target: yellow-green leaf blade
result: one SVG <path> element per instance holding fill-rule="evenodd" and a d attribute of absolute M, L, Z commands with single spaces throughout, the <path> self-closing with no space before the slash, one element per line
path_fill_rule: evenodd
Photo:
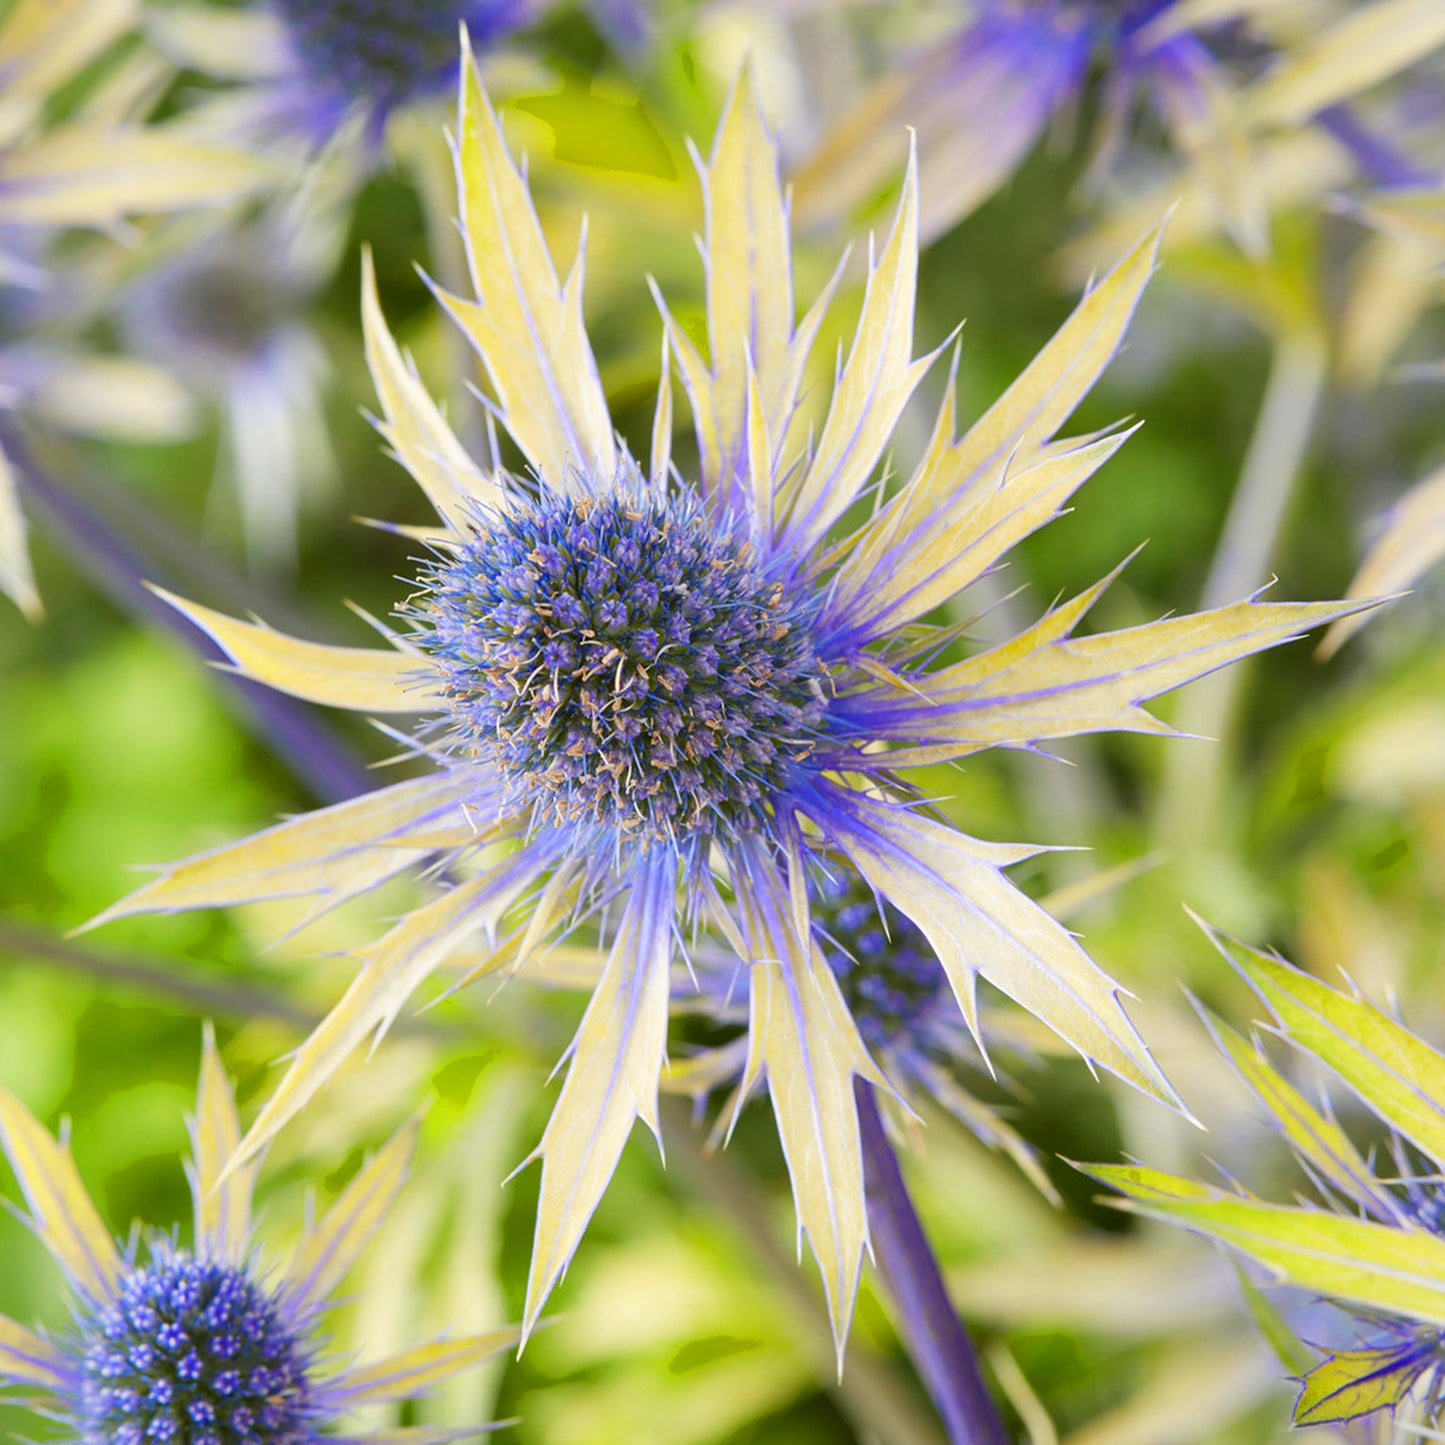
<path fill-rule="evenodd" d="M 78 1175 L 67 1146 L 51 1136 L 12 1093 L 0 1087 L 0 1142 L 30 1207 L 32 1223 L 40 1239 L 77 1287 L 95 1301 L 110 1299 L 121 1276 L 122 1263 L 114 1243 Z"/>
<path fill-rule="evenodd" d="M 1383 531 L 1371 547 L 1345 594 L 1351 598 L 1377 597 L 1399 592 L 1410 587 L 1429 569 L 1445 557 L 1445 466 L 1424 477 L 1389 512 Z M 1358 614 L 1338 620 L 1330 629 L 1319 648 L 1322 658 L 1332 655 L 1367 619 Z"/>

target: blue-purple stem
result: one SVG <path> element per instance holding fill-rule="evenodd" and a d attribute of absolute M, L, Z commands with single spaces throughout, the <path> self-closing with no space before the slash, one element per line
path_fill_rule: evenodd
<path fill-rule="evenodd" d="M 165 580 L 162 570 L 127 543 L 73 490 L 45 472 L 14 428 L 5 428 L 4 446 L 31 514 L 49 530 L 66 554 L 122 609 L 179 637 L 203 659 L 223 661 L 223 653 L 205 633 L 147 588 L 144 582 Z M 339 802 L 373 789 L 377 783 L 358 756 L 306 706 L 261 685 L 224 671 L 218 675 L 238 702 L 249 726 L 302 785 L 323 802 Z"/>
<path fill-rule="evenodd" d="M 1347 149 L 1364 175 L 1372 184 L 1385 188 L 1409 188 L 1438 184 L 1439 175 L 1425 169 L 1360 120 L 1355 112 L 1343 104 L 1337 104 L 1318 112 L 1314 120 Z"/>
<path fill-rule="evenodd" d="M 948 1295 L 938 1265 L 908 1193 L 896 1155 L 888 1139 L 871 1084 L 855 1081 L 865 1167 L 865 1185 L 870 1229 L 876 1260 L 893 1299 L 901 1332 L 914 1364 L 942 1419 L 951 1445 L 1009 1445 L 1009 1435 L 986 1387 L 972 1343 Z"/>

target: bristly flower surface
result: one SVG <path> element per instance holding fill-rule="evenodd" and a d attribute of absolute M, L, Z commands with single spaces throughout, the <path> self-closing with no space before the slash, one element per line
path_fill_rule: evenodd
<path fill-rule="evenodd" d="M 434 554 L 404 612 L 413 630 L 387 651 L 313 645 L 182 602 L 248 675 L 325 704 L 426 718 L 415 737 L 434 771 L 172 868 L 106 916 L 312 894 L 329 906 L 440 858 L 448 885 L 368 948 L 354 986 L 299 1052 L 241 1151 L 258 1148 L 448 959 L 467 959 L 470 977 L 534 961 L 560 932 L 594 915 L 606 919 L 606 964 L 571 1050 L 569 1072 L 539 1150 L 543 1174 L 525 1324 L 529 1329 L 572 1254 L 639 1115 L 654 1129 L 680 920 L 715 925 L 749 971 L 748 1087 L 765 1076 L 795 1183 L 799 1222 L 820 1262 L 841 1346 L 867 1238 L 854 1077 L 885 1083 L 809 923 L 808 880 L 822 851 L 852 867 L 925 934 L 965 1026 L 975 1029 L 978 976 L 1020 1001 L 1088 1058 L 1161 1101 L 1174 1095 L 1120 1005 L 1117 988 L 1059 923 L 1010 883 L 1003 870 L 1039 850 L 973 839 L 932 815 L 906 783 L 911 767 L 1104 728 L 1168 732 L 1139 702 L 1341 613 L 1339 605 L 1254 602 L 1093 637 L 1071 636 L 1104 583 L 1051 611 L 1017 639 L 944 667 L 930 661 L 956 634 L 926 619 L 1048 520 L 1126 438 L 1120 433 L 1061 442 L 1054 436 L 1114 353 L 1151 269 L 1158 235 L 1149 235 L 1089 295 L 1017 383 L 960 438 L 950 382 L 930 444 L 909 479 L 861 522 L 844 522 L 874 486 L 895 424 L 933 359 L 912 357 L 918 211 L 912 170 L 889 239 L 872 261 L 856 337 L 815 437 L 798 412 L 805 367 L 832 289 L 798 320 L 779 160 L 745 77 L 730 100 L 705 167 L 708 356 L 664 309 L 664 334 L 690 399 L 701 461 L 686 479 L 671 465 L 672 395 L 665 366 L 646 469 L 616 439 L 582 317 L 582 261 L 560 282 L 527 190 L 473 65 L 465 68 L 455 160 L 475 299 L 440 297 L 484 361 L 499 419 L 528 463 L 529 479 L 488 470 L 468 457 L 386 329 L 368 271 L 362 307 L 384 434 L 438 510 Z"/>
<path fill-rule="evenodd" d="M 294 98 L 297 121 L 318 141 L 327 138 L 348 115 L 362 112 L 373 135 L 379 135 L 391 111 L 424 95 L 443 93 L 453 84 L 456 70 L 458 27 L 466 24 L 476 44 L 487 45 L 508 35 L 525 21 L 532 0 L 271 0 L 272 8 L 281 21 L 290 77 L 285 86 Z"/>
<path fill-rule="evenodd" d="M 1218 947 L 1268 1007 L 1274 1032 L 1339 1078 L 1387 1129 L 1391 1144 L 1387 1158 L 1371 1163 L 1325 1104 L 1311 1103 L 1261 1049 L 1204 1012 L 1219 1047 L 1289 1145 L 1316 1190 L 1318 1201 L 1284 1205 L 1263 1200 L 1230 1181 L 1227 1187 L 1206 1185 L 1142 1166 L 1090 1166 L 1088 1172 L 1124 1196 L 1110 1201 L 1222 1241 L 1265 1267 L 1277 1281 L 1321 1295 L 1354 1317 L 1356 1338 L 1351 1348 L 1326 1350 L 1322 1360 L 1303 1375 L 1294 1413 L 1296 1425 L 1336 1424 L 1411 1404 L 1412 1416 L 1428 1430 L 1445 1418 L 1445 1056 L 1359 994 L 1335 989 L 1283 960 L 1207 929 Z"/>
<path fill-rule="evenodd" d="M 320 1445 L 349 1414 L 368 1406 L 407 1399 L 516 1343 L 516 1330 L 445 1339 L 368 1366 L 342 1366 L 326 1357 L 323 1323 L 332 1295 L 380 1224 L 402 1183 L 414 1143 L 415 1127 L 406 1128 L 363 1168 L 326 1216 L 307 1230 L 287 1270 L 268 1267 L 252 1242 L 250 1220 L 255 1167 L 228 1168 L 241 1135 L 231 1087 L 208 1032 L 204 1049 L 190 1169 L 195 1206 L 193 1245 L 186 1249 L 167 1237 L 151 1240 L 145 1261 L 115 1245 L 85 1191 L 64 1142 L 54 1140 L 14 1096 L 0 1088 L 0 1142 L 30 1206 L 30 1223 L 63 1271 L 72 1296 L 72 1325 L 47 1337 L 0 1316 L 0 1381 L 40 1392 L 79 1445 Z M 436 1445 L 458 1438 L 454 1430 L 420 1427 L 405 1436 L 419 1445 Z M 371 1433 L 344 1437 L 360 1445 Z"/>

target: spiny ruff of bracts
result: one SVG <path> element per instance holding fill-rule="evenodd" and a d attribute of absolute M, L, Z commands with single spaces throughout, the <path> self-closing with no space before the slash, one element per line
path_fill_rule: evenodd
<path fill-rule="evenodd" d="M 444 90 L 452 83 L 457 64 L 456 39 L 459 25 L 465 23 L 475 44 L 486 46 L 516 28 L 522 21 L 527 0 L 273 0 L 273 6 L 284 22 L 295 55 L 311 81 L 335 105 L 322 107 L 318 115 L 354 104 L 365 107 L 378 125 L 392 109 L 420 96 Z"/>
<path fill-rule="evenodd" d="M 183 1251 L 163 1255 L 124 1280 L 113 1300 L 80 1321 L 84 1375 L 80 1420 L 85 1445 L 305 1445 L 315 1438 L 316 1409 L 309 1380 L 307 1351 L 276 1298 L 241 1269 L 200 1260 Z"/>
<path fill-rule="evenodd" d="M 810 910 L 815 934 L 865 1042 L 878 1053 L 890 1053 L 902 1047 L 922 1045 L 926 1031 L 941 1013 L 959 1017 L 941 965 L 921 929 L 891 904 L 878 898 L 874 891 L 851 870 L 819 874 L 810 892 Z"/>
<path fill-rule="evenodd" d="M 571 829 L 579 851 L 598 837 L 672 846 L 735 836 L 766 824 L 771 801 L 812 751 L 825 707 L 825 670 L 815 654 L 808 629 L 817 603 L 794 595 L 743 535 L 708 518 L 687 491 L 663 497 L 628 485 L 604 495 L 578 498 L 544 494 L 502 514 L 479 515 L 469 534 L 421 579 L 425 592 L 410 608 L 425 624 L 417 639 L 441 670 L 453 749 L 491 763 L 532 807 L 535 821 Z"/>

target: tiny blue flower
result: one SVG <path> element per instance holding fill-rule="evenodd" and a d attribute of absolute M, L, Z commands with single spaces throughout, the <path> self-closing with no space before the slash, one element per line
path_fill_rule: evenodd
<path fill-rule="evenodd" d="M 232 1088 L 207 1032 L 193 1135 L 194 1244 L 187 1249 L 168 1239 L 155 1240 L 144 1260 L 115 1246 L 79 1179 L 65 1144 L 53 1139 L 12 1094 L 0 1087 L 0 1142 L 31 1207 L 31 1224 L 63 1270 L 72 1293 L 73 1323 L 49 1338 L 0 1316 L 0 1380 L 46 1392 L 79 1445 L 321 1445 L 345 1416 L 366 1405 L 409 1398 L 444 1376 L 493 1355 L 515 1341 L 515 1330 L 444 1340 L 366 1367 L 340 1366 L 323 1358 L 321 1325 L 332 1295 L 373 1234 L 404 1179 L 416 1126 L 405 1128 L 358 1174 L 329 1213 L 306 1231 L 287 1271 L 265 1268 L 251 1239 L 250 1220 L 254 1165 L 226 1169 L 240 1134 Z M 419 1445 L 455 1438 L 455 1432 L 423 1427 L 414 1437 Z"/>

